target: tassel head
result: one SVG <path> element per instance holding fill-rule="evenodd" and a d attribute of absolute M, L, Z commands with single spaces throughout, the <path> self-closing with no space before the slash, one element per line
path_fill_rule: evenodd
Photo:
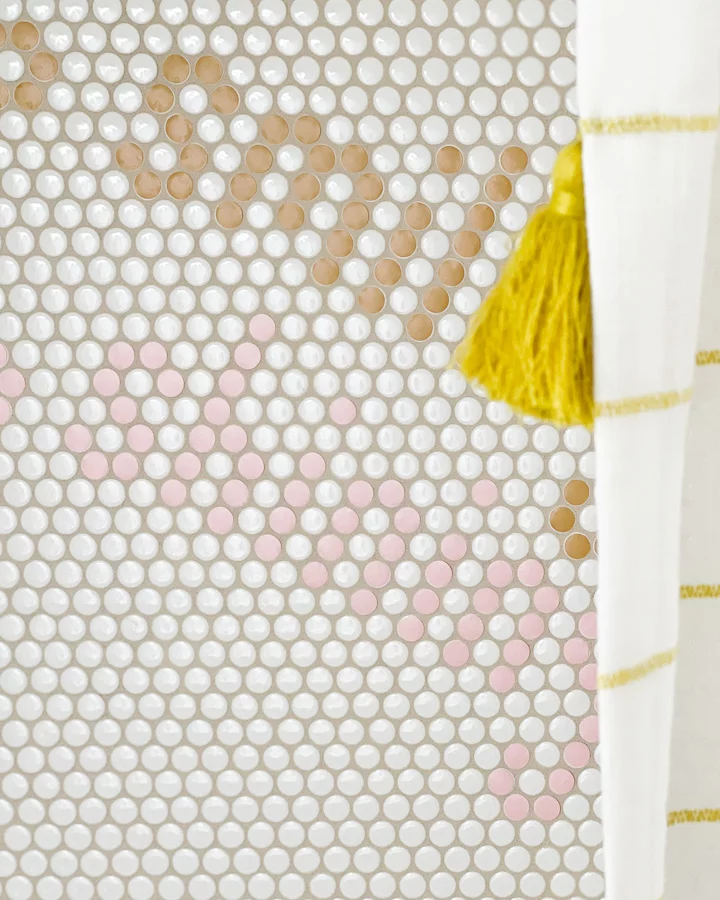
<path fill-rule="evenodd" d="M 481 306 L 455 356 L 466 378 L 483 386 L 491 398 L 507 402 L 517 412 L 564 425 L 576 424 L 591 425 L 593 420 L 592 325 L 587 240 L 586 235 L 581 146 L 578 141 L 560 151 L 553 173 L 553 193 L 549 204 L 534 213 L 512 258 L 507 262 L 500 279 Z"/>
<path fill-rule="evenodd" d="M 584 219 L 585 213 L 583 181 L 581 143 L 576 141 L 562 149 L 557 158 L 553 171 L 553 191 L 550 203 L 551 209 L 559 215 L 563 215 Z"/>

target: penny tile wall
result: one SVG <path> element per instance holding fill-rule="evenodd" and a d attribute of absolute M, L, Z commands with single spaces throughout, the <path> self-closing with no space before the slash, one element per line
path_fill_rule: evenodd
<path fill-rule="evenodd" d="M 0 0 L 0 895 L 11 900 L 185 900 L 380 900 L 436 898 L 596 898 L 603 894 L 593 654 L 596 563 L 592 436 L 513 417 L 508 408 L 469 388 L 450 365 L 452 352 L 535 206 L 546 201 L 556 151 L 574 138 L 574 2 L 563 0 Z"/>

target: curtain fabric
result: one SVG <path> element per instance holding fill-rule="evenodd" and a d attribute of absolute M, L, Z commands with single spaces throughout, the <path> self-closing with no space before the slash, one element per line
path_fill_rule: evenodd
<path fill-rule="evenodd" d="M 720 806 L 720 775 L 712 798 L 704 798 L 698 767 L 714 743 L 705 737 L 700 720 L 709 713 L 694 689 L 712 663 L 708 633 L 717 634 L 718 604 L 710 598 L 680 601 L 680 529 L 687 426 L 696 378 L 699 383 L 688 455 L 693 469 L 720 486 L 707 455 L 709 391 L 720 386 L 719 365 L 695 365 L 718 109 L 718 12 L 715 0 L 688 0 L 680 6 L 667 0 L 581 0 L 579 7 L 578 86 L 593 297 L 599 550 L 599 709 L 601 726 L 606 878 L 606 900 L 659 900 L 663 895 L 668 820 L 678 811 Z M 681 873 L 693 864 L 673 834 L 667 900 L 702 900 Z M 686 538 L 682 578 L 689 584 L 710 584 L 713 579 L 703 547 Z M 681 606 L 683 611 L 683 639 L 674 747 L 672 808 L 668 813 L 673 707 Z M 694 510 L 699 504 L 705 517 L 703 490 L 692 475 L 685 510 L 686 533 L 699 522 Z M 680 738 L 689 718 L 695 730 Z M 708 350 L 720 347 L 710 336 Z"/>
<path fill-rule="evenodd" d="M 715 712 L 720 694 L 720 668 L 718 664 L 718 638 L 720 631 L 720 555 L 717 544 L 720 533 L 720 468 L 717 457 L 720 426 L 720 157 L 718 144 L 715 155 L 694 389 L 688 428 L 682 510 L 679 619 L 680 627 L 668 811 L 668 837 L 666 867 L 666 899 L 670 900 L 691 897 L 695 900 L 711 900 L 717 896 L 718 854 L 720 847 L 720 730 Z"/>

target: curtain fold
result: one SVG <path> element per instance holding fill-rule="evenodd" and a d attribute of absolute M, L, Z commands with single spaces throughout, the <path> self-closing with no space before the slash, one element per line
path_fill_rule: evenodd
<path fill-rule="evenodd" d="M 683 489 L 679 619 L 680 627 L 675 709 L 672 733 L 671 777 L 668 804 L 668 835 L 665 900 L 713 900 L 718 894 L 718 858 L 720 851 L 720 735 L 716 712 L 720 688 L 720 667 L 718 663 L 718 643 L 720 632 L 720 553 L 717 546 L 720 533 L 720 473 L 717 451 L 720 435 L 720 154 L 716 145 L 696 366 L 696 375 L 687 436 L 685 473 Z"/>
<path fill-rule="evenodd" d="M 680 584 L 680 514 L 687 424 L 695 372 L 695 355 L 718 107 L 716 2 L 689 0 L 680 7 L 665 0 L 612 0 L 599 4 L 582 0 L 579 6 L 578 83 L 593 298 L 599 546 L 599 706 L 601 727 L 606 879 L 606 900 L 660 900 L 663 894 L 667 809 Z"/>

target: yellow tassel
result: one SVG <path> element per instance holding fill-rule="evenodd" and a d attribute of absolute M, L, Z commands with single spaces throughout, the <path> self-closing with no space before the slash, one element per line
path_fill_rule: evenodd
<path fill-rule="evenodd" d="M 550 204 L 538 210 L 530 221 L 516 251 L 503 270 L 501 278 L 480 307 L 464 341 L 457 350 L 456 359 L 465 377 L 482 385 L 491 398 L 507 402 L 517 412 L 566 425 L 575 424 L 592 425 L 593 416 L 592 317 L 580 142 L 576 142 L 560 151 L 553 173 L 553 193 Z"/>

